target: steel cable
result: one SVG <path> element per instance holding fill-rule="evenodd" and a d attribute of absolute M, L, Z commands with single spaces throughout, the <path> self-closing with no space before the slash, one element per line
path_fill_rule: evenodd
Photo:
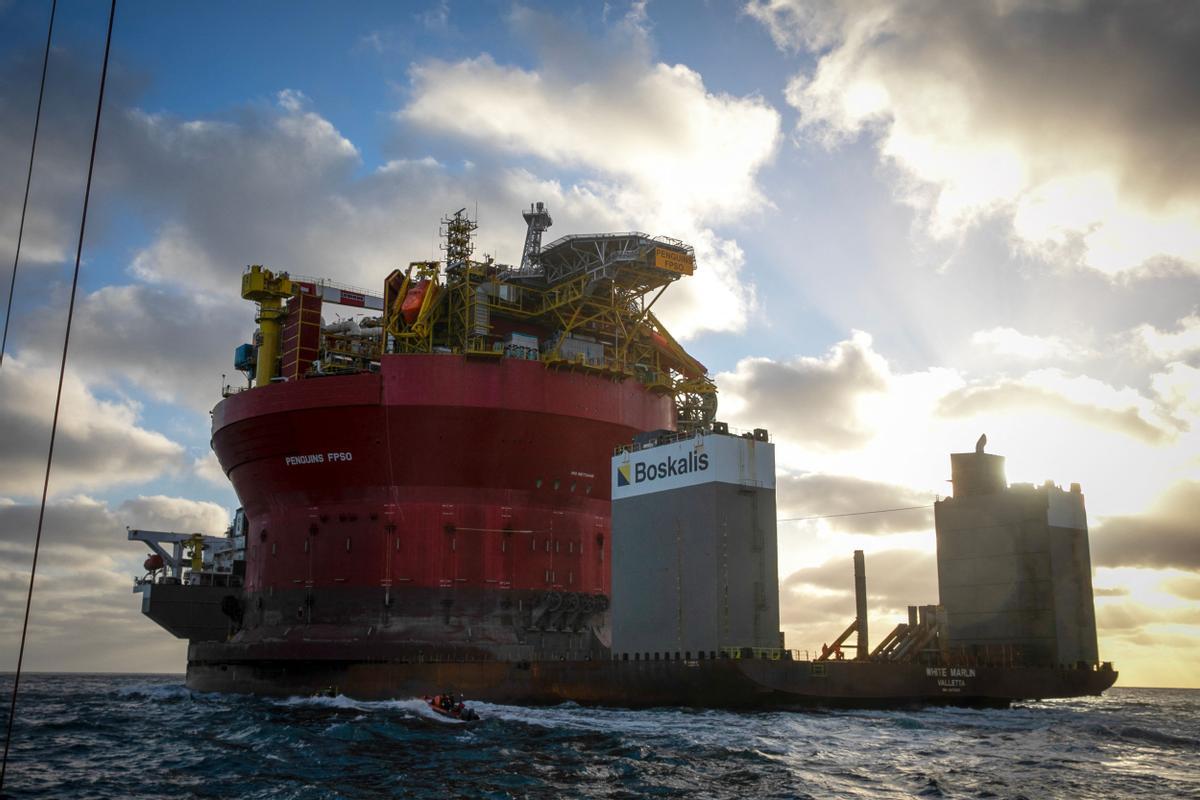
<path fill-rule="evenodd" d="M 778 518 L 776 522 L 806 521 L 810 520 L 836 518 L 895 512 L 922 509 L 933 508 L 932 504 L 923 505 L 853 512 L 790 518 Z"/>
<path fill-rule="evenodd" d="M 25 189 L 10 285 L 2 340 L 0 340 L 0 367 L 3 363 L 11 318 L 13 298 L 15 291 L 15 286 L 31 183 L 32 172 L 36 150 L 46 80 L 49 55 L 56 11 L 57 0 L 52 0 L 52 5 L 45 48 L 35 120 Z"/>
<path fill-rule="evenodd" d="M 82 252 L 106 82 L 116 6 L 116 0 L 111 0 L 110 10 L 89 163 L 74 268 L 71 293 L 67 313 L 66 324 L 41 501 L 36 534 L 18 658 L 9 710 L 3 756 L 0 762 L 0 793 L 3 789 L 11 740 L 30 613 L 31 604 L 47 500 L 48 490 L 54 451 L 75 301 L 78 287 Z"/>

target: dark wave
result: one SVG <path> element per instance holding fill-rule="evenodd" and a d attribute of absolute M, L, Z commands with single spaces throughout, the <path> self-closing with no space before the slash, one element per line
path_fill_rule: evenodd
<path fill-rule="evenodd" d="M 1195 734 L 1200 692 L 1117 689 L 1098 699 L 1023 704 L 1008 710 L 931 709 L 888 712 L 783 712 L 742 714 L 681 709 L 633 711 L 566 706 L 535 708 L 476 703 L 483 720 L 468 725 L 433 714 L 418 698 L 368 703 L 344 697 L 261 699 L 189 692 L 179 677 L 34 675 L 23 683 L 7 787 L 13 798 L 252 798 L 529 797 L 684 797 L 688 798 L 845 797 L 1183 797 L 1200 787 L 1200 741 Z"/>

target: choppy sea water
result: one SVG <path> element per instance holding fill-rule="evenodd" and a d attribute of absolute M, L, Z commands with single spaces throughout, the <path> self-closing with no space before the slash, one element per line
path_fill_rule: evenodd
<path fill-rule="evenodd" d="M 346 698 L 262 699 L 188 692 L 179 676 L 91 675 L 24 676 L 5 790 L 12 798 L 252 798 L 531 797 L 695 797 L 699 798 L 886 797 L 1042 798 L 1200 797 L 1200 691 L 1115 688 L 1101 698 L 1022 704 L 1007 710 L 934 709 L 878 712 L 857 711 L 741 713 L 676 709 L 629 711 L 567 706 L 536 708 L 474 703 L 483 720 L 468 724 L 438 718 L 417 699 L 364 703 Z M 0 692 L 11 692 L 11 676 L 0 677 Z"/>

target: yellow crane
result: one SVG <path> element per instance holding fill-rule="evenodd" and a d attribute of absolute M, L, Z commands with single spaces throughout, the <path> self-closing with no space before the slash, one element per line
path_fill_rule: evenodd
<path fill-rule="evenodd" d="M 258 313 L 256 317 L 262 340 L 258 350 L 255 379 L 258 386 L 268 385 L 276 375 L 281 348 L 282 325 L 286 312 L 283 306 L 284 301 L 293 295 L 293 285 L 287 273 L 276 274 L 260 265 L 251 265 L 243 275 L 241 296 L 258 304 Z"/>

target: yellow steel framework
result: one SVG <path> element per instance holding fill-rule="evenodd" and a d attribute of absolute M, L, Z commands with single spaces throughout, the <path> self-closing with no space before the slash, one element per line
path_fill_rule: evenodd
<path fill-rule="evenodd" d="M 489 257 L 473 260 L 473 234 L 477 226 L 463 210 L 442 219 L 446 261 L 412 262 L 406 270 L 395 270 L 385 280 L 380 319 L 363 321 L 355 333 L 323 332 L 319 372 L 367 370 L 384 353 L 457 353 L 494 359 L 505 356 L 506 336 L 523 333 L 538 339 L 538 357 L 551 368 L 591 371 L 618 379 L 633 378 L 652 390 L 674 397 L 678 430 L 689 432 L 706 428 L 716 416 L 716 388 L 702 365 L 689 355 L 651 311 L 670 283 L 694 272 L 694 250 L 678 240 L 635 232 L 566 236 L 545 247 L 530 246 L 518 269 L 498 264 Z M 255 380 L 261 386 L 277 376 L 284 300 L 301 290 L 298 282 L 254 264 L 243 276 L 242 297 L 257 302 L 261 336 Z M 378 325 L 380 332 L 361 330 Z"/>
<path fill-rule="evenodd" d="M 480 357 L 502 357 L 504 343 L 495 323 L 504 320 L 501 330 L 535 330 L 544 344 L 539 358 L 550 367 L 593 371 L 619 378 L 629 377 L 675 398 L 679 430 L 693 430 L 709 425 L 716 413 L 716 389 L 703 367 L 680 346 L 650 309 L 672 282 L 694 270 L 694 251 L 680 241 L 632 233 L 565 237 L 541 250 L 536 269 L 513 270 L 488 260 L 472 260 L 470 237 L 475 225 L 460 212 L 443 220 L 447 259 L 444 270 L 434 262 L 415 262 L 406 272 L 394 271 L 385 285 L 383 352 L 451 352 Z M 425 285 L 419 315 L 410 323 L 400 311 L 407 297 Z"/>

